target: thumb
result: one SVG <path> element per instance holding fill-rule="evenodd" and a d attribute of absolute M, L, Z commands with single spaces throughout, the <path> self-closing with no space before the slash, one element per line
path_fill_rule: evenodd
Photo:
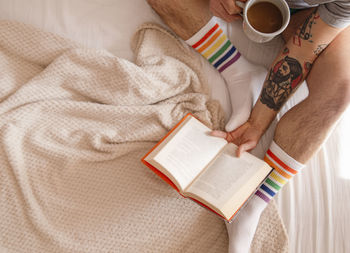
<path fill-rule="evenodd" d="M 249 141 L 248 141 L 240 145 L 239 146 L 236 153 L 237 157 L 240 157 L 241 154 L 247 151 L 250 151 L 252 149 L 256 146 L 256 142 L 251 140 Z"/>
<path fill-rule="evenodd" d="M 219 130 L 214 130 L 209 133 L 212 137 L 213 136 L 218 137 L 226 139 L 227 135 L 227 133 Z"/>

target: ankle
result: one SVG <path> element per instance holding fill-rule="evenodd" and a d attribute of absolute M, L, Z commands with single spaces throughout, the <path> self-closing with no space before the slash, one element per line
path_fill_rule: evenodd
<path fill-rule="evenodd" d="M 191 46 L 205 58 L 220 72 L 224 71 L 226 69 L 236 62 L 241 56 L 237 49 L 232 44 L 223 30 L 217 22 L 215 18 L 211 18 L 207 24 L 200 29 L 197 33 L 193 35 L 193 36 L 185 42 Z"/>

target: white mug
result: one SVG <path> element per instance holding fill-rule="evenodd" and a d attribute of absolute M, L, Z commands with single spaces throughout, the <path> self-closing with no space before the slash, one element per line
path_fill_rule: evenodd
<path fill-rule="evenodd" d="M 253 41 L 260 43 L 266 42 L 271 40 L 276 36 L 280 34 L 285 30 L 289 23 L 290 19 L 290 12 L 289 7 L 285 0 L 250 0 L 245 3 L 238 1 L 236 1 L 236 5 L 242 8 L 243 10 L 243 30 L 247 36 L 247 37 Z M 247 12 L 252 5 L 260 2 L 269 2 L 275 5 L 281 12 L 283 18 L 283 22 L 281 28 L 278 30 L 272 33 L 264 33 L 257 30 L 249 23 L 247 16 Z"/>

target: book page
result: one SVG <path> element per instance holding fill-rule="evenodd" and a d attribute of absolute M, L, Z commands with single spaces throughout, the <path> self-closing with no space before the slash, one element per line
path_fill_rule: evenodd
<path fill-rule="evenodd" d="M 168 171 L 176 180 L 183 191 L 201 172 L 227 143 L 224 139 L 208 135 L 211 129 L 210 129 L 193 117 L 192 117 L 163 148 L 159 152 L 153 159 Z"/>
<path fill-rule="evenodd" d="M 243 199 L 242 203 L 237 202 L 238 208 L 243 203 L 246 198 L 248 198 L 269 171 L 266 167 L 266 163 L 248 153 L 242 154 L 240 158 L 237 158 L 235 154 L 236 146 L 230 142 L 222 152 L 206 169 L 185 191 L 189 192 L 193 195 L 198 196 L 203 200 L 218 209 L 222 209 L 237 193 L 242 195 L 242 189 L 248 192 L 243 192 L 246 196 L 239 196 L 239 199 Z M 265 168 L 261 176 L 255 178 L 255 175 L 263 168 Z M 252 183 L 252 179 L 256 181 Z M 246 185 L 250 186 L 247 189 Z"/>

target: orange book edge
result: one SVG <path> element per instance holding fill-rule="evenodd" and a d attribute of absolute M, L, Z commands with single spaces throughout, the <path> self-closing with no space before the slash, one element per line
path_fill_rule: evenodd
<path fill-rule="evenodd" d="M 186 197 L 180 193 L 179 189 L 176 186 L 168 177 L 144 159 L 158 146 L 184 121 L 187 117 L 191 116 L 197 119 L 193 114 L 189 113 L 175 125 L 158 143 L 143 157 L 142 156 L 141 162 L 147 166 L 149 168 L 156 174 L 164 181 L 167 183 L 181 195 L 182 197 L 191 199 L 198 204 L 202 206 L 221 217 L 222 218 L 227 221 L 231 221 L 232 219 L 237 213 L 245 203 L 246 201 L 241 205 L 239 209 L 234 213 L 230 219 L 226 219 L 226 218 L 209 207 L 200 201 L 190 197 Z"/>

